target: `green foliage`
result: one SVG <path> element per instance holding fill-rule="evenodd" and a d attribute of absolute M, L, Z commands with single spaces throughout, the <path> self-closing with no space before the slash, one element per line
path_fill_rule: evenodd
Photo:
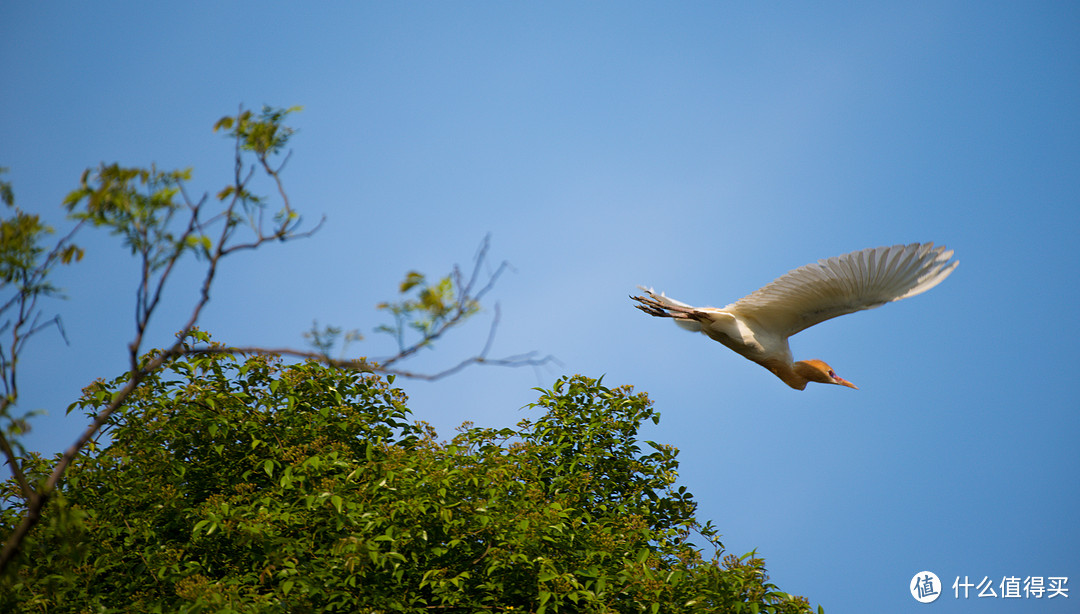
<path fill-rule="evenodd" d="M 154 165 L 150 169 L 121 167 L 117 164 L 102 164 L 96 169 L 83 172 L 79 188 L 70 193 L 63 202 L 72 219 L 84 220 L 95 226 L 109 229 L 111 233 L 122 237 L 125 246 L 129 247 L 132 253 L 145 256 L 149 272 L 156 271 L 172 260 L 175 253 L 188 249 L 199 248 L 204 255 L 209 255 L 210 242 L 207 236 L 184 234 L 179 237 L 171 227 L 173 216 L 185 207 L 177 199 L 183 182 L 191 179 L 191 170 L 159 171 Z"/>
<path fill-rule="evenodd" d="M 289 205 L 280 186 L 279 170 L 269 166 L 269 158 L 284 147 L 295 130 L 282 123 L 287 115 L 301 108 L 277 109 L 265 106 L 260 116 L 242 110 L 235 116 L 226 116 L 215 123 L 214 130 L 225 129 L 236 143 L 236 175 L 233 182 L 216 194 L 224 207 L 224 211 L 206 216 L 204 211 L 205 199 L 192 202 L 184 192 L 184 185 L 192 179 L 192 169 L 162 171 L 155 168 L 123 167 L 118 164 L 104 164 L 83 173 L 79 188 L 71 192 L 63 201 L 70 218 L 106 228 L 123 238 L 123 243 L 142 259 L 144 275 L 151 274 L 169 266 L 188 250 L 210 261 L 229 249 L 225 246 L 235 227 L 243 223 L 252 229 L 261 240 L 289 238 L 298 216 Z M 273 218 L 277 227 L 272 235 L 264 236 L 261 209 L 268 200 L 248 190 L 252 174 L 241 176 L 242 152 L 253 152 L 266 174 L 277 182 L 284 204 Z M 227 221 L 216 242 L 211 238 L 209 231 L 220 218 Z M 187 212 L 188 218 L 179 224 L 173 222 L 176 214 Z"/>
<path fill-rule="evenodd" d="M 0 333 L 3 337 L 0 347 L 0 449 L 24 491 L 28 492 L 29 488 L 17 466 L 11 463 L 16 450 L 24 450 L 17 438 L 28 430 L 28 420 L 35 412 L 17 416 L 11 412 L 18 399 L 17 367 L 19 354 L 29 338 L 49 326 L 54 326 L 63 334 L 59 317 L 44 318 L 38 302 L 43 297 L 59 297 L 62 291 L 51 283 L 51 272 L 57 265 L 67 265 L 82 259 L 83 249 L 71 242 L 71 234 L 49 244 L 49 237 L 55 231 L 43 222 L 39 215 L 26 213 L 16 206 L 14 192 L 10 183 L 0 178 L 0 199 L 6 210 L 0 221 Z M 0 176 L 7 172 L 7 168 L 0 167 Z"/>
<path fill-rule="evenodd" d="M 404 298 L 400 301 L 379 303 L 376 308 L 389 312 L 394 318 L 394 324 L 377 326 L 376 331 L 389 334 L 397 340 L 400 349 L 404 351 L 406 347 L 405 335 L 407 329 L 412 329 L 421 335 L 420 345 L 425 345 L 443 329 L 465 319 L 479 311 L 479 302 L 470 296 L 466 288 L 462 288 L 460 276 L 452 274 L 444 277 L 434 284 L 428 282 L 424 274 L 411 270 L 399 286 L 399 292 Z"/>
<path fill-rule="evenodd" d="M 317 321 L 314 321 L 311 329 L 303 333 L 303 337 L 308 340 L 309 344 L 316 349 L 319 354 L 328 358 L 333 347 L 341 341 L 341 353 L 343 357 L 352 343 L 363 340 L 362 334 L 356 329 L 345 331 L 342 327 L 327 325 L 320 328 Z"/>
<path fill-rule="evenodd" d="M 642 422 L 659 420 L 646 395 L 579 376 L 561 379 L 532 406 L 542 414 L 511 429 L 464 428 L 451 442 L 441 442 L 427 426 L 410 421 L 404 395 L 380 377 L 306 363 L 287 366 L 261 355 L 240 360 L 227 355 L 197 355 L 153 373 L 108 422 L 109 445 L 94 446 L 72 465 L 38 528 L 25 542 L 19 570 L 0 583 L 0 611 L 47 612 L 810 612 L 804 599 L 786 595 L 767 582 L 763 562 L 754 556 L 717 558 L 720 544 L 712 530 L 694 520 L 696 505 L 688 491 L 675 487 L 676 449 L 651 442 L 641 451 L 637 435 Z M 123 386 L 126 377 L 90 385 L 76 407 L 93 415 Z M 4 483 L 0 525 L 8 531 L 24 505 L 16 484 Z M 29 478 L 38 480 L 48 465 L 39 458 L 27 461 Z M 690 541 L 697 535 L 711 542 L 707 557 Z"/>
<path fill-rule="evenodd" d="M 265 160 L 270 155 L 275 154 L 285 147 L 291 136 L 295 133 L 295 129 L 286 126 L 282 123 L 288 114 L 302 110 L 302 106 L 297 106 L 281 109 L 264 105 L 260 114 L 256 116 L 249 110 L 243 110 L 236 116 L 227 116 L 220 119 L 214 126 L 214 130 L 228 130 L 230 136 L 236 139 L 242 149 L 254 152 L 260 160 Z"/>
<path fill-rule="evenodd" d="M 209 296 L 209 288 L 221 259 L 232 252 L 256 248 L 270 240 L 287 241 L 310 233 L 298 233 L 299 216 L 290 205 L 281 183 L 280 168 L 272 168 L 268 159 L 285 145 L 294 130 L 281 123 L 296 107 L 284 110 L 265 107 L 260 117 L 242 109 L 236 117 L 224 117 L 213 127 L 231 129 L 230 136 L 235 142 L 235 174 L 232 183 L 218 193 L 218 203 L 207 206 L 208 197 L 192 201 L 184 188 L 193 175 L 191 169 L 161 171 L 155 167 L 123 167 L 118 164 L 102 164 L 83 173 L 79 187 L 68 194 L 63 203 L 70 218 L 84 224 L 104 228 L 119 236 L 140 262 L 136 309 L 137 337 L 133 347 L 137 347 L 177 262 L 191 251 L 206 262 L 204 287 L 187 329 L 194 325 Z M 273 226 L 265 224 L 262 210 L 268 200 L 251 192 L 249 186 L 258 168 L 274 182 L 281 200 L 281 209 L 275 214 Z M 245 162 L 245 152 L 254 152 L 257 162 L 246 175 L 241 172 Z M 246 242 L 236 241 L 236 231 L 245 226 L 252 234 Z"/>
<path fill-rule="evenodd" d="M 11 287 L 20 293 L 35 293 L 52 294 L 57 290 L 45 281 L 48 271 L 41 271 L 42 266 L 49 267 L 55 263 L 68 264 L 82 259 L 83 251 L 79 246 L 60 241 L 52 254 L 43 242 L 54 230 L 42 222 L 39 215 L 27 213 L 16 207 L 14 193 L 10 182 L 0 180 L 0 202 L 13 211 L 0 219 L 0 281 L 5 289 Z M 0 167 L 0 175 L 7 173 L 7 168 Z"/>
<path fill-rule="evenodd" d="M 0 180 L 0 202 L 9 207 L 14 207 L 14 195 L 12 185 L 8 182 L 4 180 Z M 5 167 L 0 167 L 0 176 L 9 170 Z"/>

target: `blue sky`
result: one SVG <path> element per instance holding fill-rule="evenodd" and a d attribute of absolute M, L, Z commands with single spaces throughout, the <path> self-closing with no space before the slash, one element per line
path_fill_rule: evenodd
<path fill-rule="evenodd" d="M 4 4 L 0 9 L 0 166 L 8 166 L 19 205 L 65 227 L 59 204 L 85 168 L 103 162 L 194 169 L 193 191 L 215 193 L 230 180 L 232 149 L 210 127 L 239 107 L 304 105 L 285 178 L 292 202 L 312 221 L 328 218 L 316 237 L 227 260 L 201 324 L 225 343 L 299 346 L 313 319 L 369 331 L 383 321 L 375 309 L 410 268 L 437 275 L 469 260 L 489 232 L 492 257 L 514 265 L 491 295 L 503 312 L 493 356 L 532 350 L 557 356 L 562 365 L 539 369 L 475 368 L 438 383 L 404 382 L 415 414 L 449 437 L 460 422 L 503 427 L 530 415 L 521 409 L 560 374 L 582 373 L 649 392 L 664 419 L 644 435 L 680 448 L 681 477 L 734 554 L 759 549 L 777 585 L 831 611 L 1074 612 L 1080 584 L 1080 407 L 1075 390 L 1080 201 L 1080 6 L 1067 2 L 761 3 L 324 3 L 317 8 L 259 3 L 114 3 Z M 642 283 L 694 304 L 726 305 L 796 266 L 856 249 L 918 241 L 945 243 L 962 263 L 950 279 L 925 295 L 818 325 L 791 340 L 796 358 L 823 358 L 862 390 L 812 385 L 801 393 L 719 345 L 633 310 L 627 295 Z M 51 333 L 38 336 L 23 362 L 23 409 L 45 408 L 28 443 L 54 453 L 74 439 L 86 420 L 63 412 L 90 380 L 119 373 L 132 332 L 135 264 L 111 238 L 87 233 L 85 261 L 57 278 L 71 298 L 48 307 L 63 318 L 70 346 Z M 934 604 L 920 605 L 906 591 L 913 574 L 926 569 L 952 579 L 1015 576 L 1069 576 L 1069 600 L 955 599 L 951 590 Z M 436 371 L 482 346 L 491 309 L 409 367 Z M 197 282 L 195 266 L 182 270 L 152 331 L 151 345 L 165 344 L 189 310 Z M 391 352 L 390 339 L 371 334 L 357 352 L 374 356 Z"/>

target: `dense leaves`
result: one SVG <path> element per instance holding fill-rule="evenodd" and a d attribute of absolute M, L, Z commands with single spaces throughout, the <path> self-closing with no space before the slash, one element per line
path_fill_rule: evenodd
<path fill-rule="evenodd" d="M 760 558 L 721 556 L 717 535 L 694 519 L 696 505 L 688 491 L 673 486 L 677 467 L 674 448 L 637 440 L 640 424 L 659 419 L 646 395 L 579 376 L 558 380 L 530 409 L 539 416 L 502 431 L 467 426 L 450 442 L 439 441 L 428 426 L 410 421 L 404 395 L 385 378 L 308 363 L 285 365 L 261 355 L 240 360 L 227 355 L 201 355 L 154 372 L 109 420 L 107 439 L 71 467 L 38 528 L 25 542 L 18 570 L 0 583 L 0 611 L 100 612 L 807 612 L 808 604 L 769 585 Z M 124 384 L 123 378 L 90 386 L 77 407 L 93 414 Z M 0 523 L 7 532 L 23 506 L 16 484 L 5 483 Z M 30 478 L 38 480 L 48 463 L 28 462 Z M 693 539 L 708 547 L 705 558 Z"/>

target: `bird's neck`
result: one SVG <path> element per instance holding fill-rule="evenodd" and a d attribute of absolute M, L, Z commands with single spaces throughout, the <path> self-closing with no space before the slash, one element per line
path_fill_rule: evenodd
<path fill-rule="evenodd" d="M 793 389 L 800 390 L 804 390 L 808 382 L 813 380 L 812 374 L 813 368 L 809 365 L 801 361 L 793 363 L 775 359 L 767 359 L 759 363 L 766 368 Z"/>

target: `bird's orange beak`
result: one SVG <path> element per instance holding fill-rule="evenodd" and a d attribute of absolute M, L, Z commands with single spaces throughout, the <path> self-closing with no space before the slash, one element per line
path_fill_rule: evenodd
<path fill-rule="evenodd" d="M 852 383 L 836 375 L 835 379 L 835 383 L 843 386 L 858 390 L 858 387 Z"/>

